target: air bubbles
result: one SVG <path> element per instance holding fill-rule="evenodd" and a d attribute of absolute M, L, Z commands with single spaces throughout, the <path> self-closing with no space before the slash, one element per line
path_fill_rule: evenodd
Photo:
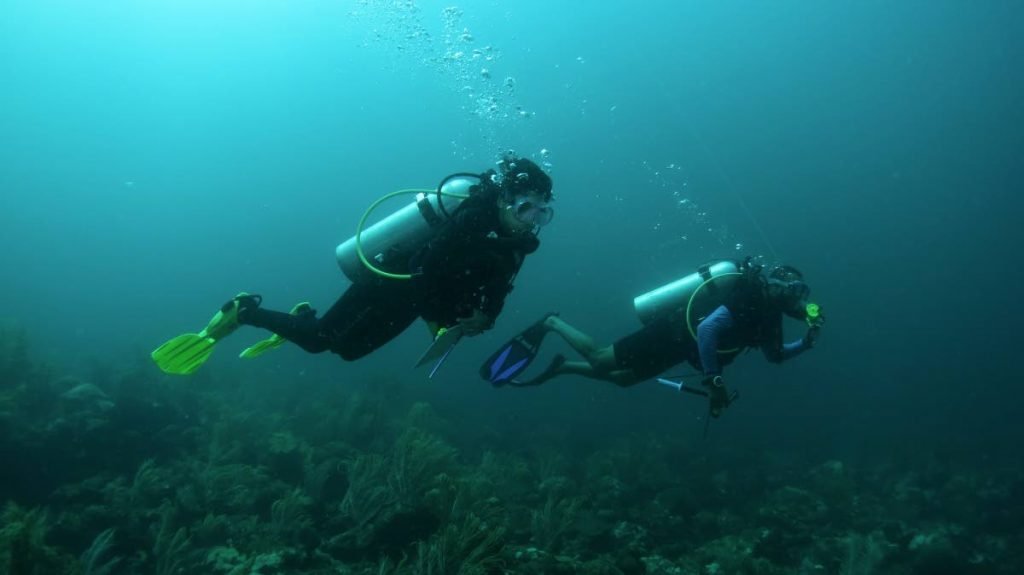
<path fill-rule="evenodd" d="M 533 117 L 537 112 L 525 109 L 517 99 L 517 80 L 501 64 L 502 54 L 498 47 L 477 36 L 469 26 L 463 10 L 456 6 L 443 7 L 438 17 L 423 11 L 415 0 L 356 0 L 357 9 L 351 12 L 352 17 L 361 20 L 359 28 L 364 31 L 363 48 L 401 56 L 384 59 L 394 68 L 410 63 L 444 78 L 450 91 L 457 95 L 458 107 L 467 115 L 485 140 L 492 145 L 507 137 L 512 123 L 520 123 Z M 433 25 L 441 25 L 440 33 L 432 33 Z M 405 70 L 397 69 L 405 77 Z"/>
<path fill-rule="evenodd" d="M 550 160 L 551 153 L 549 149 L 543 147 L 539 152 L 541 160 L 541 164 L 544 169 L 549 171 L 553 166 Z"/>
<path fill-rule="evenodd" d="M 695 246 L 705 247 L 711 245 L 723 252 L 730 251 L 742 252 L 747 248 L 729 229 L 703 206 L 704 199 L 700 194 L 704 191 L 698 187 L 695 191 L 689 184 L 687 170 L 682 162 L 662 162 L 643 160 L 640 166 L 647 176 L 648 184 L 662 195 L 665 209 L 661 211 L 658 221 L 653 226 L 659 253 L 670 255 L 692 236 Z"/>

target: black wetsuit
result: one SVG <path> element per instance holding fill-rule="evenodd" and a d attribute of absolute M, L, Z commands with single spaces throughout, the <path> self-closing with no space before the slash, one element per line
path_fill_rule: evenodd
<path fill-rule="evenodd" d="M 474 309 L 480 310 L 493 322 L 501 311 L 512 280 L 520 268 L 526 255 L 536 250 L 540 243 L 533 234 L 512 237 L 502 235 L 497 206 L 497 189 L 484 186 L 463 202 L 429 243 L 408 257 L 406 269 L 396 271 L 413 274 L 413 280 L 398 280 L 379 277 L 354 283 L 319 320 L 313 312 L 295 315 L 257 308 L 240 315 L 240 322 L 270 330 L 312 353 L 331 351 L 350 361 L 365 356 L 399 335 L 419 317 L 438 326 L 453 326 L 458 318 L 471 316 Z"/>

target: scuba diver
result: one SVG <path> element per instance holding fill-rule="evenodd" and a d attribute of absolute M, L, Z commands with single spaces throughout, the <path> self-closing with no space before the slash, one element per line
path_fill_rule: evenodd
<path fill-rule="evenodd" d="M 539 247 L 538 231 L 552 219 L 552 179 L 535 162 L 508 153 L 498 164 L 499 170 L 488 170 L 482 174 L 458 173 L 446 177 L 435 190 L 399 190 L 380 199 L 365 213 L 354 236 L 336 248 L 337 263 L 353 283 L 327 312 L 319 317 L 306 301 L 298 304 L 288 313 L 263 308 L 261 296 L 242 292 L 224 304 L 202 332 L 175 337 L 150 354 L 158 366 L 167 373 L 190 374 L 200 367 L 210 355 L 215 344 L 244 324 L 269 330 L 274 335 L 244 350 L 240 357 L 253 358 L 290 340 L 309 353 L 333 352 L 348 362 L 364 357 L 398 336 L 418 318 L 424 318 L 438 342 L 447 333 L 448 352 L 462 335 L 474 336 L 492 328 L 525 258 Z M 416 201 L 364 230 L 363 226 L 371 210 L 388 198 L 405 193 L 416 194 Z"/>
<path fill-rule="evenodd" d="M 810 290 L 799 270 L 781 264 L 764 273 L 762 267 L 747 258 L 744 262 L 724 261 L 699 267 L 697 272 L 635 298 L 634 307 L 645 326 L 608 346 L 600 346 L 589 336 L 554 314 L 549 314 L 500 349 L 481 367 L 481 375 L 495 386 L 510 385 L 517 387 L 538 386 L 557 376 L 574 374 L 627 387 L 655 377 L 674 366 L 686 362 L 702 373 L 704 389 L 692 388 L 663 378 L 657 381 L 684 391 L 709 397 L 710 416 L 718 417 L 738 395 L 728 393 L 721 370 L 746 348 L 759 347 L 770 362 L 779 363 L 792 358 L 814 346 L 824 319 L 818 305 L 808 302 Z M 586 361 L 568 361 L 562 354 L 557 355 L 542 373 L 529 380 L 516 379 L 536 353 L 542 339 L 548 331 L 559 334 Z M 805 321 L 808 327 L 806 334 L 795 342 L 783 343 L 782 315 Z"/>

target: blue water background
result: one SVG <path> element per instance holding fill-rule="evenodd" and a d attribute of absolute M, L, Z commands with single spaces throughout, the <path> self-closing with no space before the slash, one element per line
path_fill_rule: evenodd
<path fill-rule="evenodd" d="M 285 393 L 385 378 L 410 386 L 471 429 L 486 422 L 512 435 L 543 421 L 569 425 L 584 437 L 641 428 L 698 435 L 703 405 L 650 383 L 626 391 L 576 378 L 526 393 L 492 390 L 474 374 L 480 361 L 507 336 L 552 309 L 607 343 L 639 327 L 630 300 L 712 258 L 754 254 L 802 268 L 829 318 L 817 350 L 784 367 L 769 366 L 756 354 L 742 357 L 726 376 L 744 396 L 711 440 L 836 452 L 860 448 L 960 445 L 974 450 L 1012 445 L 1022 437 L 1017 343 L 1021 326 L 1020 201 L 1024 139 L 1021 27 L 1024 4 L 1017 2 L 549 2 L 465 2 L 452 13 L 445 2 L 81 2 L 15 0 L 6 4 L 0 27 L 0 295 L 6 318 L 28 327 L 36 353 L 73 368 L 95 361 L 145 362 L 148 351 L 172 335 L 201 328 L 220 303 L 241 289 L 261 293 L 269 307 L 284 309 L 303 299 L 324 311 L 347 286 L 333 259 L 333 246 L 351 235 L 362 210 L 379 195 L 405 186 L 434 186 L 446 173 L 489 168 L 505 148 L 552 164 L 558 214 L 523 271 L 494 331 L 460 346 L 449 365 L 432 382 L 408 367 L 426 343 L 420 326 L 358 365 L 287 348 L 251 364 L 240 364 L 234 354 L 263 334 L 247 329 L 222 344 L 207 369 Z M 566 347 L 551 338 L 540 361 Z"/>

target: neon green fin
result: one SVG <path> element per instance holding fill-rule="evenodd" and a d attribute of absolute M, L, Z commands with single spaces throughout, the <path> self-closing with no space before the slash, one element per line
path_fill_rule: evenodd
<path fill-rule="evenodd" d="M 178 375 L 187 375 L 192 373 L 200 367 L 211 355 L 216 340 L 197 334 L 187 333 L 178 336 L 166 342 L 151 353 L 151 357 L 160 369 L 166 373 Z"/>
<path fill-rule="evenodd" d="M 249 294 L 242 292 L 223 305 L 199 334 L 189 333 L 180 335 L 166 342 L 151 353 L 151 358 L 161 370 L 168 374 L 187 375 L 194 372 L 208 360 L 217 341 L 229 335 L 239 327 L 237 319 L 238 303 L 237 298 Z"/>
<path fill-rule="evenodd" d="M 281 346 L 286 340 L 277 334 L 273 334 L 268 338 L 260 341 L 242 351 L 239 356 L 240 358 L 251 359 L 258 357 L 267 352 L 275 349 Z M 294 315 L 313 309 L 308 302 L 301 302 L 293 307 L 290 313 Z"/>
<path fill-rule="evenodd" d="M 240 292 L 235 298 L 225 303 L 217 313 L 211 319 L 206 327 L 199 335 L 211 338 L 216 341 L 220 340 L 234 332 L 239 326 L 237 315 L 238 313 L 238 298 L 249 295 L 245 292 Z"/>

